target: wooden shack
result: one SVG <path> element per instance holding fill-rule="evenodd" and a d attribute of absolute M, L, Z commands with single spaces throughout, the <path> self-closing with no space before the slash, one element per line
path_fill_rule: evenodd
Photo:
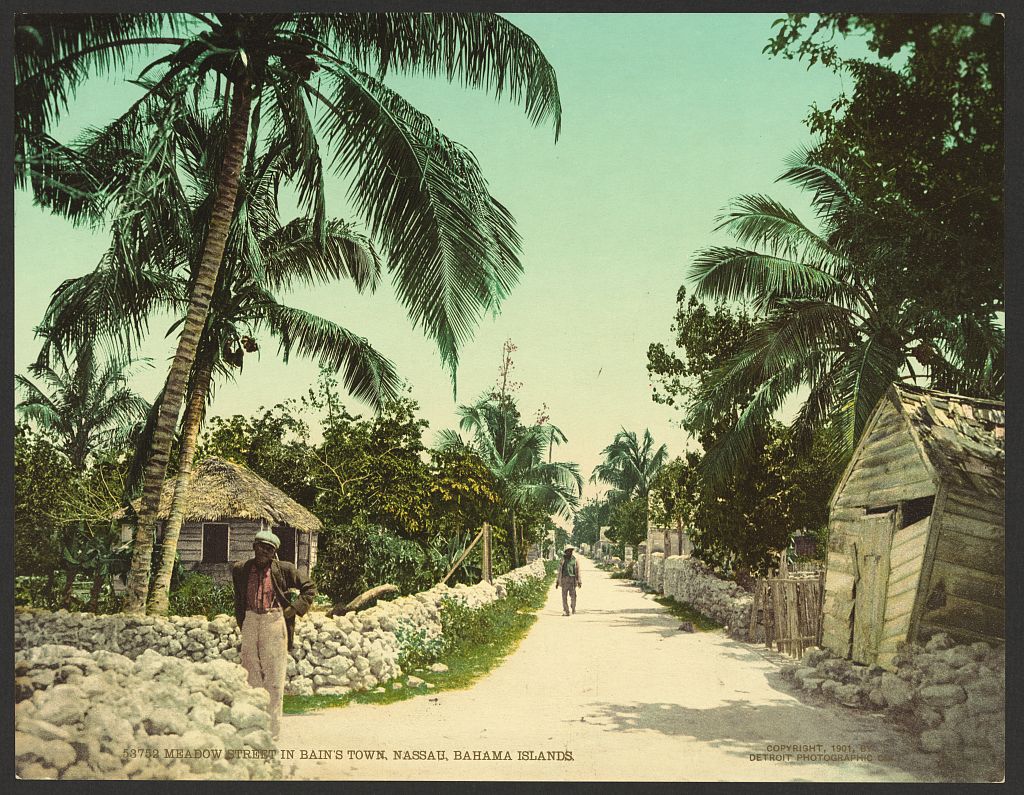
<path fill-rule="evenodd" d="M 891 388 L 876 407 L 831 500 L 822 646 L 861 663 L 890 667 L 900 641 L 922 642 L 941 630 L 960 642 L 1004 642 L 1004 588 L 1005 404 L 899 385 Z"/>
<path fill-rule="evenodd" d="M 187 491 L 183 523 L 178 543 L 178 552 L 183 568 L 210 575 L 220 584 L 230 584 L 230 563 L 251 558 L 254 535 L 262 529 L 271 529 L 281 540 L 277 558 L 293 563 L 308 576 L 316 562 L 317 537 L 323 525 L 313 514 L 270 483 L 242 465 L 210 456 L 194 467 L 191 488 Z M 169 516 L 174 487 L 174 479 L 168 479 L 164 486 L 158 514 L 157 545 L 161 542 L 166 521 Z M 131 540 L 132 524 L 122 522 L 122 540 Z"/>

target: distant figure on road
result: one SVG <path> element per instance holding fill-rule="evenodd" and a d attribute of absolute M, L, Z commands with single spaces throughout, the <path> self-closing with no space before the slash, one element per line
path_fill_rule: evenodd
<path fill-rule="evenodd" d="M 308 611 L 316 592 L 314 586 L 293 564 L 275 559 L 280 540 L 271 530 L 262 530 L 256 533 L 253 545 L 254 558 L 235 563 L 232 568 L 236 619 L 241 631 L 241 663 L 247 672 L 250 686 L 266 689 L 270 695 L 271 732 L 275 740 L 279 737 L 288 652 L 292 648 L 295 617 Z M 299 592 L 294 600 L 289 599 L 288 590 Z"/>
<path fill-rule="evenodd" d="M 574 547 L 570 545 L 565 547 L 564 556 L 560 564 L 555 586 L 557 588 L 562 587 L 562 600 L 564 615 L 570 616 L 570 599 L 572 615 L 576 610 L 576 588 L 582 586 L 578 562 L 573 555 Z"/>

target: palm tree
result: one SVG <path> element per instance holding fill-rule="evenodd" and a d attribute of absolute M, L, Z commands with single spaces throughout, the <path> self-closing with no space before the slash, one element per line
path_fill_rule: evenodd
<path fill-rule="evenodd" d="M 601 481 L 610 485 L 615 495 L 625 499 L 636 497 L 643 499 L 645 503 L 654 478 L 667 459 L 667 448 L 664 443 L 654 450 L 654 439 L 646 428 L 641 442 L 636 433 L 623 428 L 615 436 L 612 443 L 602 450 L 604 460 L 594 468 L 590 481 L 594 483 Z"/>
<path fill-rule="evenodd" d="M 805 441 L 817 430 L 830 438 L 833 454 L 839 460 L 852 450 L 879 398 L 894 381 L 926 379 L 932 386 L 985 394 L 1001 389 L 1004 336 L 995 320 L 974 317 L 938 318 L 923 312 L 896 286 L 878 281 L 869 274 L 898 272 L 900 247 L 880 232 L 873 208 L 864 205 L 836 170 L 809 161 L 804 152 L 794 157 L 781 178 L 811 192 L 820 232 L 811 230 L 793 212 L 766 196 L 748 195 L 736 199 L 732 210 L 720 218 L 718 228 L 728 230 L 743 247 L 710 247 L 699 252 L 690 270 L 698 297 L 714 300 L 749 301 L 758 318 L 737 352 L 705 379 L 688 407 L 688 420 L 698 427 L 709 427 L 724 419 L 732 426 L 706 454 L 701 466 L 704 475 L 718 481 L 751 451 L 757 434 L 788 396 L 806 388 L 806 397 L 793 423 Z"/>
<path fill-rule="evenodd" d="M 439 435 L 439 445 L 441 450 L 470 449 L 479 455 L 500 485 L 508 506 L 510 531 L 509 544 L 513 567 L 520 562 L 522 531 L 517 525 L 517 519 L 524 509 L 535 507 L 570 519 L 578 505 L 583 486 L 576 463 L 544 461 L 545 455 L 552 444 L 564 443 L 567 437 L 556 427 L 545 422 L 525 427 L 520 421 L 518 410 L 510 397 L 487 394 L 473 404 L 458 407 L 461 431 L 471 434 L 471 440 L 467 442 L 454 430 L 444 430 Z"/>
<path fill-rule="evenodd" d="M 97 359 L 93 348 L 86 346 L 77 350 L 73 365 L 62 352 L 52 364 L 36 362 L 28 370 L 43 386 L 20 374 L 15 375 L 16 385 L 24 398 L 15 406 L 21 416 L 54 435 L 76 474 L 81 478 L 97 452 L 125 446 L 134 430 L 140 425 L 150 408 L 147 402 L 132 391 L 128 385 L 134 364 L 124 359 L 113 358 L 103 362 Z M 63 538 L 64 557 L 68 564 L 61 604 L 68 606 L 77 573 L 88 564 L 78 554 L 78 544 L 95 536 L 86 532 L 85 521 L 78 519 L 77 535 Z M 98 598 L 97 579 L 102 585 L 103 575 L 94 572 L 93 605 Z"/>
<path fill-rule="evenodd" d="M 491 196 L 471 154 L 445 137 L 382 81 L 388 70 L 439 76 L 506 95 L 522 104 L 534 124 L 550 119 L 559 131 L 560 107 L 554 71 L 531 39 L 499 16 L 475 14 L 220 14 L 21 15 L 16 19 L 16 177 L 20 186 L 31 183 L 37 194 L 45 194 L 49 183 L 46 165 L 54 148 L 45 130 L 68 105 L 78 85 L 94 72 L 124 67 L 127 58 L 161 49 L 169 52 L 148 65 L 160 78 L 111 128 L 110 140 L 149 111 L 173 117 L 185 88 L 223 98 L 225 143 L 186 316 L 163 394 L 147 462 L 126 603 L 128 613 L 145 609 L 156 516 L 173 434 L 223 257 L 237 198 L 246 145 L 255 146 L 269 127 L 268 144 L 284 151 L 304 209 L 317 219 L 324 216 L 322 140 L 331 154 L 325 165 L 350 180 L 350 199 L 384 249 L 398 285 L 398 296 L 414 321 L 436 340 L 443 360 L 454 372 L 459 344 L 467 339 L 483 311 L 495 311 L 522 271 L 511 214 Z M 170 143 L 157 136 L 148 169 L 123 179 L 140 195 L 158 189 Z M 130 203 L 125 212 L 132 224 L 151 224 Z M 363 71 L 376 66 L 378 78 Z"/>
<path fill-rule="evenodd" d="M 16 407 L 21 415 L 57 437 L 61 448 L 77 473 L 84 472 L 90 458 L 97 449 L 119 446 L 126 441 L 132 428 L 145 417 L 150 405 L 134 393 L 128 385 L 134 364 L 122 359 L 114 358 L 104 362 L 99 361 L 91 347 L 82 347 L 71 364 L 63 352 L 53 366 L 37 362 L 29 367 L 30 374 L 44 385 L 38 385 L 21 374 L 15 374 L 15 382 L 23 397 Z"/>
<path fill-rule="evenodd" d="M 275 195 L 284 165 L 278 153 L 266 153 L 243 176 L 242 184 L 248 207 L 235 217 L 186 393 L 174 496 L 162 539 L 160 562 L 148 601 L 148 613 L 166 614 L 170 583 L 200 429 L 212 391 L 214 373 L 230 377 L 242 370 L 245 354 L 258 351 L 257 336 L 263 330 L 278 341 L 285 361 L 294 353 L 318 360 L 321 365 L 344 371 L 344 385 L 354 396 L 364 399 L 375 409 L 398 396 L 398 378 L 391 363 L 374 350 L 366 340 L 327 319 L 279 303 L 271 292 L 301 283 L 329 283 L 348 276 L 360 292 L 376 289 L 382 267 L 370 242 L 342 221 L 327 220 L 323 241 L 314 234 L 312 218 L 298 218 L 282 224 Z M 147 317 L 88 310 L 116 300 L 117 274 L 146 270 L 132 259 L 136 252 L 171 247 L 150 237 L 171 238 L 176 232 L 160 228 L 133 240 L 133 250 L 115 242 L 98 272 L 65 283 L 52 300 L 43 321 L 50 334 L 41 358 L 46 358 L 50 344 L 63 345 L 80 333 L 78 318 L 110 315 L 105 323 L 90 323 L 90 331 L 132 343 L 134 329 L 147 327 Z M 182 165 L 174 188 L 160 195 L 187 196 L 186 215 L 179 221 L 174 261 L 189 259 L 191 241 L 201 232 L 210 198 L 202 192 L 212 182 L 211 159 L 203 156 L 217 132 L 202 116 L 192 113 L 178 121 Z M 183 312 L 189 274 L 177 274 L 144 308 L 169 306 Z M 98 177 L 116 167 L 141 167 L 147 153 L 142 145 L 118 153 L 118 163 L 90 161 L 89 170 Z"/>

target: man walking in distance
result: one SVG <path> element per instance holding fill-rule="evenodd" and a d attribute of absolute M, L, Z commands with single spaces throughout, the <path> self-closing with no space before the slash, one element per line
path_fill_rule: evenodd
<path fill-rule="evenodd" d="M 236 562 L 232 567 L 236 619 L 241 631 L 241 663 L 248 673 L 248 681 L 251 686 L 264 688 L 270 695 L 269 708 L 272 734 L 275 740 L 279 737 L 288 654 L 293 644 L 295 616 L 306 614 L 316 593 L 314 586 L 293 564 L 275 559 L 280 540 L 271 530 L 261 530 L 254 536 L 254 558 Z M 288 589 L 296 589 L 299 595 L 291 602 L 287 595 Z"/>
<path fill-rule="evenodd" d="M 564 616 L 570 616 L 570 599 L 572 615 L 576 610 L 576 588 L 582 586 L 582 581 L 580 575 L 580 569 L 577 559 L 573 556 L 574 546 L 565 546 L 564 555 L 560 565 L 555 587 L 562 587 L 562 601 Z"/>

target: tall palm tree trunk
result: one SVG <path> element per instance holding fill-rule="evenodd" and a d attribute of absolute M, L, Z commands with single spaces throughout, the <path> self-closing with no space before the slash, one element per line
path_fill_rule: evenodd
<path fill-rule="evenodd" d="M 169 591 L 184 514 L 186 494 L 191 484 L 193 468 L 199 433 L 205 411 L 205 404 L 212 375 L 212 364 L 204 363 L 197 372 L 194 387 L 189 395 L 182 423 L 182 437 L 174 495 L 161 546 L 160 560 L 147 606 L 148 614 L 166 615 L 169 609 Z"/>
<path fill-rule="evenodd" d="M 134 539 L 132 560 L 123 612 L 142 613 L 145 609 L 149 588 L 157 513 L 172 441 L 188 379 L 208 313 L 235 207 L 248 129 L 252 95 L 247 79 L 243 77 L 234 86 L 225 154 L 219 175 L 216 197 L 186 318 L 167 380 L 144 472 L 142 500 Z"/>

